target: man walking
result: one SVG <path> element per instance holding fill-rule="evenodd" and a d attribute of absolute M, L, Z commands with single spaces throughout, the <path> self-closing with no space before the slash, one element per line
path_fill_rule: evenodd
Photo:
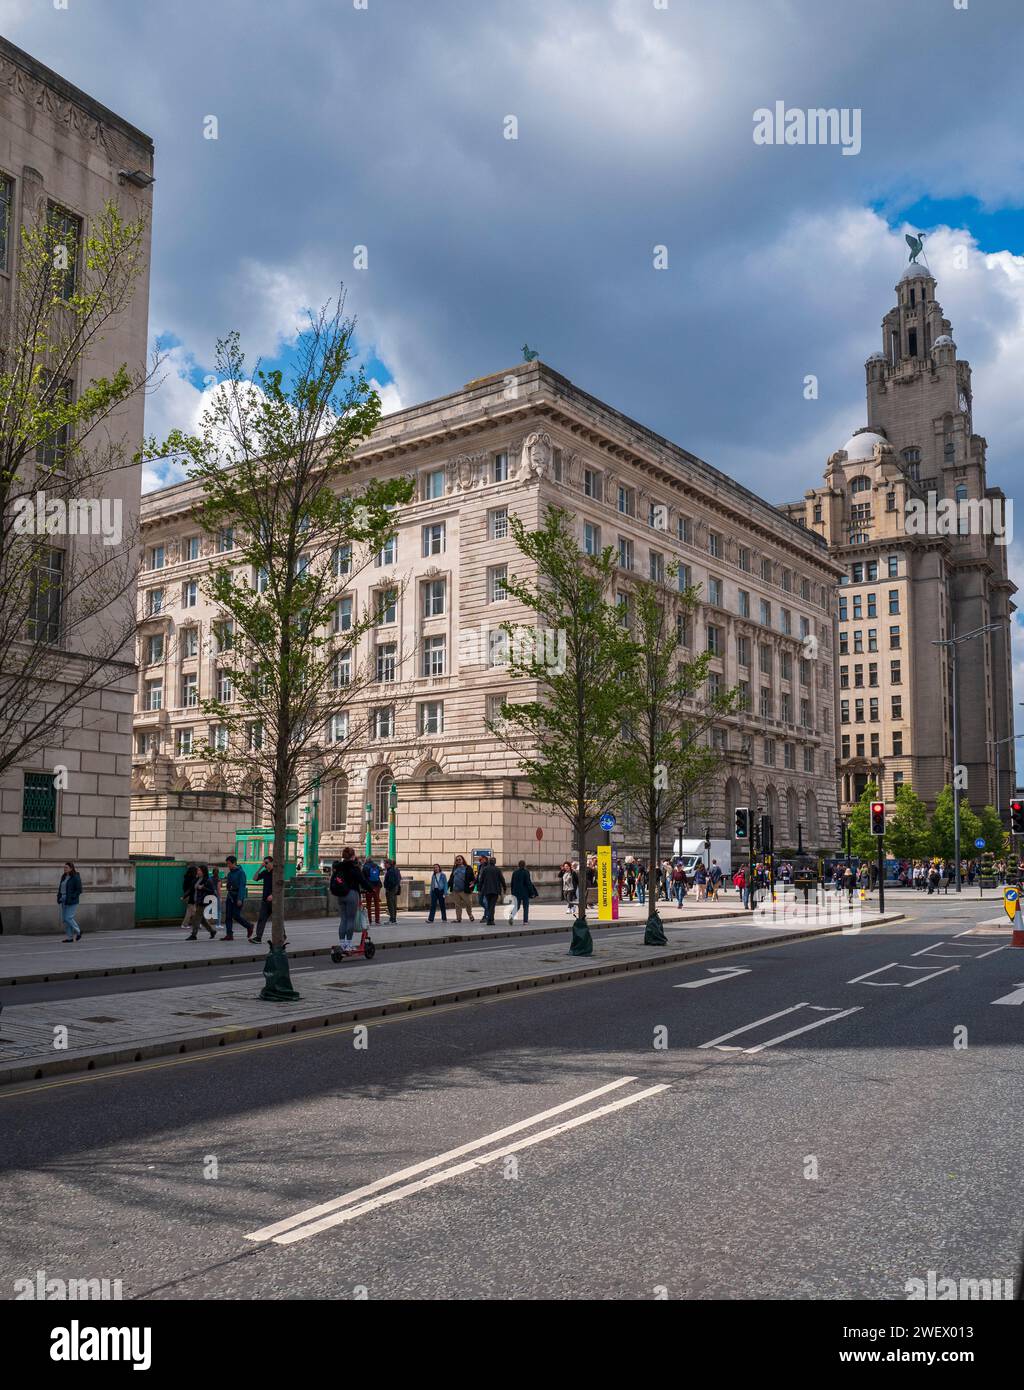
<path fill-rule="evenodd" d="M 272 915 L 272 896 L 273 862 L 272 856 L 266 856 L 262 862 L 262 868 L 255 874 L 255 879 L 262 882 L 262 899 L 254 936 L 250 938 L 255 944 L 261 944 L 266 924 Z"/>
<path fill-rule="evenodd" d="M 489 857 L 480 869 L 477 882 L 479 892 L 484 911 L 483 920 L 484 925 L 494 925 L 494 912 L 499 896 L 505 895 L 506 881 L 498 868 L 494 857 Z"/>
<path fill-rule="evenodd" d="M 372 923 L 380 924 L 380 891 L 382 876 L 379 863 L 369 858 L 364 861 L 362 868 L 364 887 L 364 898 L 368 921 L 368 925 Z"/>
<path fill-rule="evenodd" d="M 246 919 L 241 910 L 247 895 L 247 880 L 244 869 L 239 866 L 235 856 L 231 855 L 226 857 L 225 933 L 221 940 L 233 940 L 233 927 L 235 919 L 246 929 L 247 938 L 251 941 L 254 929 L 253 924 Z"/>
<path fill-rule="evenodd" d="M 463 909 L 467 912 L 469 921 L 474 921 L 471 895 L 475 880 L 474 872 L 462 854 L 455 855 L 453 867 L 448 877 L 449 893 L 455 909 L 456 922 L 461 922 Z"/>
<path fill-rule="evenodd" d="M 397 910 L 399 893 L 401 882 L 401 875 L 393 859 L 386 859 L 383 883 L 389 922 L 394 925 L 397 921 Z"/>

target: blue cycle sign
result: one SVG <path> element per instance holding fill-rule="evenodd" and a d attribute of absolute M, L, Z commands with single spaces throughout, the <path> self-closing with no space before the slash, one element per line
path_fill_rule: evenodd
<path fill-rule="evenodd" d="M 977 838 L 974 842 L 974 847 L 980 850 L 985 848 L 986 844 L 985 839 L 981 838 Z"/>
<path fill-rule="evenodd" d="M 602 830 L 609 831 L 614 828 L 616 821 L 615 817 L 611 812 L 606 812 L 601 815 L 599 823 Z"/>

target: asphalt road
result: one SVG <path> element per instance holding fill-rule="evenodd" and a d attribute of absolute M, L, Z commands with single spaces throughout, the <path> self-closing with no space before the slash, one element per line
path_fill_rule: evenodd
<path fill-rule="evenodd" d="M 0 1296 L 12 1297 L 14 1279 L 33 1276 L 122 1279 L 125 1298 L 618 1298 L 904 1299 L 910 1278 L 1012 1278 L 1021 1249 L 1020 1120 L 1024 1081 L 1019 1052 L 1024 1006 L 993 1004 L 1024 985 L 1024 954 L 983 936 L 958 937 L 976 919 L 993 915 L 992 901 L 940 909 L 914 904 L 914 922 L 786 945 L 711 962 L 647 971 L 380 1021 L 361 1034 L 350 1027 L 140 1065 L 124 1072 L 27 1085 L 0 1093 L 5 1208 L 16 1215 L 0 1232 Z M 313 1209 L 410 1168 L 420 1169 L 324 1214 Z M 247 1238 L 280 1221 L 291 1243 Z"/>

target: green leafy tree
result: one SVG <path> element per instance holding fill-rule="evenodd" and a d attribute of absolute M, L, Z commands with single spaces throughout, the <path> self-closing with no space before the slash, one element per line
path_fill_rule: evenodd
<path fill-rule="evenodd" d="M 586 841 L 606 807 L 617 804 L 623 784 L 621 680 L 636 650 L 606 597 L 616 571 L 610 549 L 597 557 L 581 554 L 570 512 L 548 507 L 537 530 L 528 530 L 517 516 L 509 515 L 510 529 L 517 548 L 530 567 L 531 578 L 509 577 L 506 591 L 535 615 L 536 627 L 510 622 L 501 625 L 508 648 L 508 670 L 512 676 L 532 683 L 538 698 L 504 702 L 499 720 L 488 723 L 494 735 L 515 752 L 531 785 L 531 801 L 561 815 L 568 823 L 579 864 L 580 888 L 570 950 L 574 955 L 591 955 L 593 944 L 586 917 Z"/>
<path fill-rule="evenodd" d="M 979 836 L 985 839 L 986 844 L 984 852 L 993 854 L 997 859 L 1004 856 L 1007 852 L 1008 846 L 1008 838 L 1000 817 L 994 806 L 988 804 L 982 808 L 979 818 Z"/>
<path fill-rule="evenodd" d="M 932 854 L 947 860 L 953 860 L 955 856 L 954 811 L 953 790 L 948 784 L 937 796 L 931 823 L 930 850 Z M 981 832 L 981 822 L 964 797 L 960 799 L 960 835 L 961 857 L 967 859 L 973 852 L 973 842 Z"/>
<path fill-rule="evenodd" d="M 898 860 L 913 860 L 927 857 L 930 847 L 930 822 L 926 805 L 909 784 L 903 784 L 897 791 L 894 810 L 888 815 L 885 839 L 885 849 Z"/>
<path fill-rule="evenodd" d="M 197 435 L 173 434 L 160 452 L 180 455 L 204 494 L 198 517 L 206 532 L 216 537 L 224 559 L 208 572 L 204 587 L 223 615 L 215 628 L 218 668 L 231 685 L 201 707 L 228 730 L 228 748 L 202 750 L 228 773 L 268 785 L 274 838 L 272 942 L 278 948 L 284 941 L 283 894 L 288 804 L 342 766 L 368 735 L 350 710 L 370 681 L 380 677 L 370 661 L 358 663 L 359 640 L 397 597 L 398 581 L 376 592 L 370 611 L 339 613 L 339 595 L 372 560 L 395 531 L 395 507 L 409 500 L 414 488 L 406 476 L 355 485 L 350 460 L 355 445 L 370 434 L 380 417 L 380 400 L 360 372 L 351 375 L 353 321 L 343 317 L 343 299 L 313 315 L 299 340 L 292 377 L 258 367 L 248 376 L 236 333 L 218 344 L 218 388 Z M 400 653 L 382 678 L 396 680 Z"/>
<path fill-rule="evenodd" d="M 621 617 L 629 624 L 636 651 L 621 676 L 622 726 L 620 746 L 625 756 L 626 780 L 624 792 L 647 831 L 650 886 L 644 944 L 667 945 L 653 884 L 664 827 L 678 823 L 691 798 L 704 786 L 721 764 L 721 754 L 705 742 L 717 719 L 734 709 L 738 691 L 708 693 L 710 650 L 686 660 L 683 637 L 697 610 L 699 585 L 680 593 L 650 580 L 636 583 Z M 670 566 L 670 579 L 679 572 Z"/>
<path fill-rule="evenodd" d="M 0 654 L 0 775 L 48 745 L 59 745 L 76 708 L 102 690 L 124 683 L 134 657 L 137 515 L 124 511 L 119 474 L 136 466 L 137 456 L 124 439 L 122 409 L 144 390 L 153 372 L 118 364 L 109 376 L 90 376 L 94 364 L 103 359 L 103 342 L 128 314 L 147 259 L 146 219 L 125 220 L 110 201 L 89 220 L 89 234 L 81 238 L 67 221 L 44 211 L 8 245 L 14 264 L 0 320 Z"/>

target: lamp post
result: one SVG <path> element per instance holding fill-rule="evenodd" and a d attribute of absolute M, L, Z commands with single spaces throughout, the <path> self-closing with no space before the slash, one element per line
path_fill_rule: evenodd
<path fill-rule="evenodd" d="M 397 783 L 392 781 L 389 792 L 389 816 L 388 839 L 388 857 L 393 861 L 397 861 L 396 848 L 396 839 L 398 794 Z"/>
<path fill-rule="evenodd" d="M 372 828 L 373 806 L 372 801 L 367 801 L 364 808 L 365 814 L 365 857 L 370 858 L 372 851 Z"/>
<path fill-rule="evenodd" d="M 952 695 L 953 773 L 955 887 L 957 893 L 962 892 L 960 845 L 959 731 L 958 708 L 958 650 L 959 644 L 999 628 L 1006 619 L 1002 619 L 989 623 L 957 636 L 955 624 L 951 625 L 951 637 L 947 639 L 933 639 L 932 644 L 949 649 L 951 655 Z"/>

